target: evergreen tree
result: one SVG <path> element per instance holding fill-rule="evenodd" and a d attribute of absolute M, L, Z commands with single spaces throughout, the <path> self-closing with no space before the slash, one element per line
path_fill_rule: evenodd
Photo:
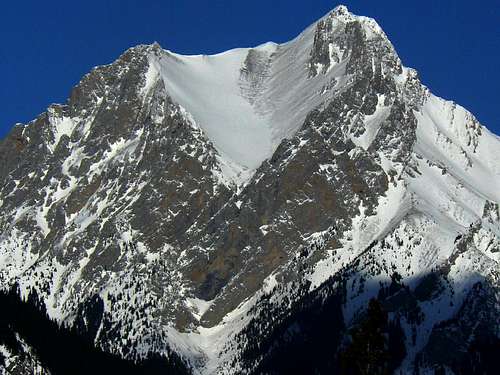
<path fill-rule="evenodd" d="M 387 314 L 378 300 L 372 299 L 369 303 L 365 320 L 357 327 L 351 330 L 352 341 L 348 346 L 341 354 L 340 358 L 341 364 L 341 374 L 350 375 L 387 375 L 391 373 L 389 366 L 390 357 L 387 332 L 388 322 Z"/>

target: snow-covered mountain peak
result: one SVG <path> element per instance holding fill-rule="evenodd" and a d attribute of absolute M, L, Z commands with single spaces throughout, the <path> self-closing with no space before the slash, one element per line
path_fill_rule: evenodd
<path fill-rule="evenodd" d="M 331 14 L 338 15 L 347 15 L 350 13 L 347 6 L 342 4 L 338 5 L 331 11 Z"/>
<path fill-rule="evenodd" d="M 375 19 L 369 17 L 357 15 L 349 11 L 345 5 L 339 5 L 325 15 L 313 24 L 314 25 L 324 21 L 329 20 L 332 24 L 332 28 L 344 24 L 352 22 L 357 22 L 362 25 L 366 33 L 366 38 L 371 38 L 377 35 L 383 37 L 387 39 L 386 35 Z"/>
<path fill-rule="evenodd" d="M 449 352 L 460 357 L 476 347 L 466 345 L 498 325 L 498 308 L 491 303 L 499 295 L 500 229 L 500 139 L 478 123 L 474 116 L 457 104 L 436 97 L 422 85 L 415 70 L 403 67 L 393 46 L 374 20 L 349 13 L 345 7 L 338 7 L 285 44 L 266 43 L 253 48 L 239 48 L 212 55 L 181 55 L 154 44 L 130 48 L 112 64 L 92 69 L 73 90 L 67 105 L 55 105 L 26 126 L 16 126 L 0 147 L 0 287 L 5 290 L 16 284 L 23 296 L 36 291 L 51 318 L 73 326 L 101 348 L 130 359 L 177 352 L 197 374 L 337 373 L 338 356 L 345 355 L 367 316 L 368 301 L 375 298 L 390 320 L 379 331 L 390 347 L 399 349 L 389 364 L 404 374 L 433 373 L 433 363 L 456 366 L 458 358 L 437 356 L 435 348 L 458 334 L 465 347 Z M 481 352 L 467 358 L 482 358 Z"/>
<path fill-rule="evenodd" d="M 312 25 L 290 42 L 279 44 L 269 42 L 253 48 L 239 48 L 212 55 L 182 55 L 166 50 L 162 54 L 155 53 L 150 56 L 151 72 L 155 71 L 165 84 L 166 92 L 192 116 L 192 120 L 202 129 L 218 151 L 221 168 L 226 179 L 238 185 L 245 184 L 264 160 L 270 157 L 283 139 L 292 137 L 304 121 L 308 113 L 329 99 L 327 93 L 338 89 L 349 80 L 356 69 L 360 70 L 379 46 L 375 43 L 362 45 L 359 38 L 369 40 L 384 34 L 373 19 L 356 16 L 348 12 L 347 7 L 339 6 Z M 395 54 L 391 45 L 384 37 L 382 43 L 389 53 Z M 362 26 L 358 32 L 350 23 Z M 382 47 L 376 53 L 385 53 Z M 364 60 L 358 59 L 366 54 Z"/>

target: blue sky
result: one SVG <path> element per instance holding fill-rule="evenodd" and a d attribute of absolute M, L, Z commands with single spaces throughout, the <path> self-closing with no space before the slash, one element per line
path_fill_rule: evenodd
<path fill-rule="evenodd" d="M 236 47 L 251 47 L 267 41 L 283 42 L 289 40 L 340 2 L 328 0 L 261 0 L 245 1 L 215 0 L 207 1 L 161 0 L 153 1 L 112 0 L 59 1 L 18 0 L 3 2 L 0 11 L 0 134 L 2 138 L 16 122 L 27 122 L 45 110 L 50 103 L 64 103 L 73 85 L 94 66 L 112 62 L 126 49 L 136 44 L 158 42 L 165 48 L 181 53 L 214 53 Z M 374 17 L 389 36 L 405 65 L 417 69 L 423 82 L 437 95 L 457 102 L 473 112 L 485 126 L 500 135 L 500 0 L 468 1 L 364 1 L 342 1 L 353 13 Z"/>

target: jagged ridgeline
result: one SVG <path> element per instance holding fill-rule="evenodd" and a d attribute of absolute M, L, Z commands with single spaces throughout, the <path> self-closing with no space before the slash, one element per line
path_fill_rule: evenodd
<path fill-rule="evenodd" d="M 122 369 L 121 373 L 268 374 L 497 374 L 494 354 L 499 352 L 500 318 L 499 291 L 500 231 L 500 140 L 461 106 L 434 96 L 420 81 L 417 72 L 404 66 L 384 32 L 373 19 L 356 16 L 340 5 L 287 43 L 236 49 L 213 55 L 184 56 L 161 48 L 158 44 L 132 47 L 110 65 L 97 67 L 81 79 L 64 105 L 54 105 L 29 124 L 17 124 L 0 144 L 0 208 L 1 368 L 8 373 L 99 373 L 103 369 Z"/>

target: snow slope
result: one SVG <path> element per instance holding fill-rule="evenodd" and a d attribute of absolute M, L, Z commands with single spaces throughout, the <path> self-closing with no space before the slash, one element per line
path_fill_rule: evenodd
<path fill-rule="evenodd" d="M 163 79 L 168 94 L 190 114 L 197 125 L 201 127 L 220 153 L 222 169 L 228 179 L 240 184 L 246 182 L 263 161 L 270 157 L 283 139 L 292 137 L 302 124 L 309 113 L 324 102 L 326 92 L 342 86 L 347 80 L 345 73 L 345 63 L 342 59 L 342 51 L 330 46 L 331 65 L 315 67 L 322 73 L 311 77 L 308 64 L 316 30 L 316 22 L 291 41 L 280 45 L 269 42 L 253 48 L 239 48 L 213 55 L 182 55 L 166 50 L 160 55 L 151 55 L 147 86 L 157 77 Z M 362 21 L 368 34 L 382 32 L 373 20 L 361 17 L 356 18 Z M 341 7 L 336 11 L 341 13 L 332 23 L 348 22 L 353 16 Z"/>
<path fill-rule="evenodd" d="M 252 106 L 241 94 L 239 84 L 240 70 L 248 53 L 248 49 L 238 49 L 211 56 L 184 56 L 167 52 L 160 58 L 158 67 L 168 92 L 174 100 L 187 110 L 201 127 L 223 156 L 235 161 L 243 168 L 256 169 L 259 165 L 262 157 L 269 157 L 272 153 L 270 128 L 266 117 L 258 114 Z M 265 44 L 261 49 L 270 48 Z"/>

